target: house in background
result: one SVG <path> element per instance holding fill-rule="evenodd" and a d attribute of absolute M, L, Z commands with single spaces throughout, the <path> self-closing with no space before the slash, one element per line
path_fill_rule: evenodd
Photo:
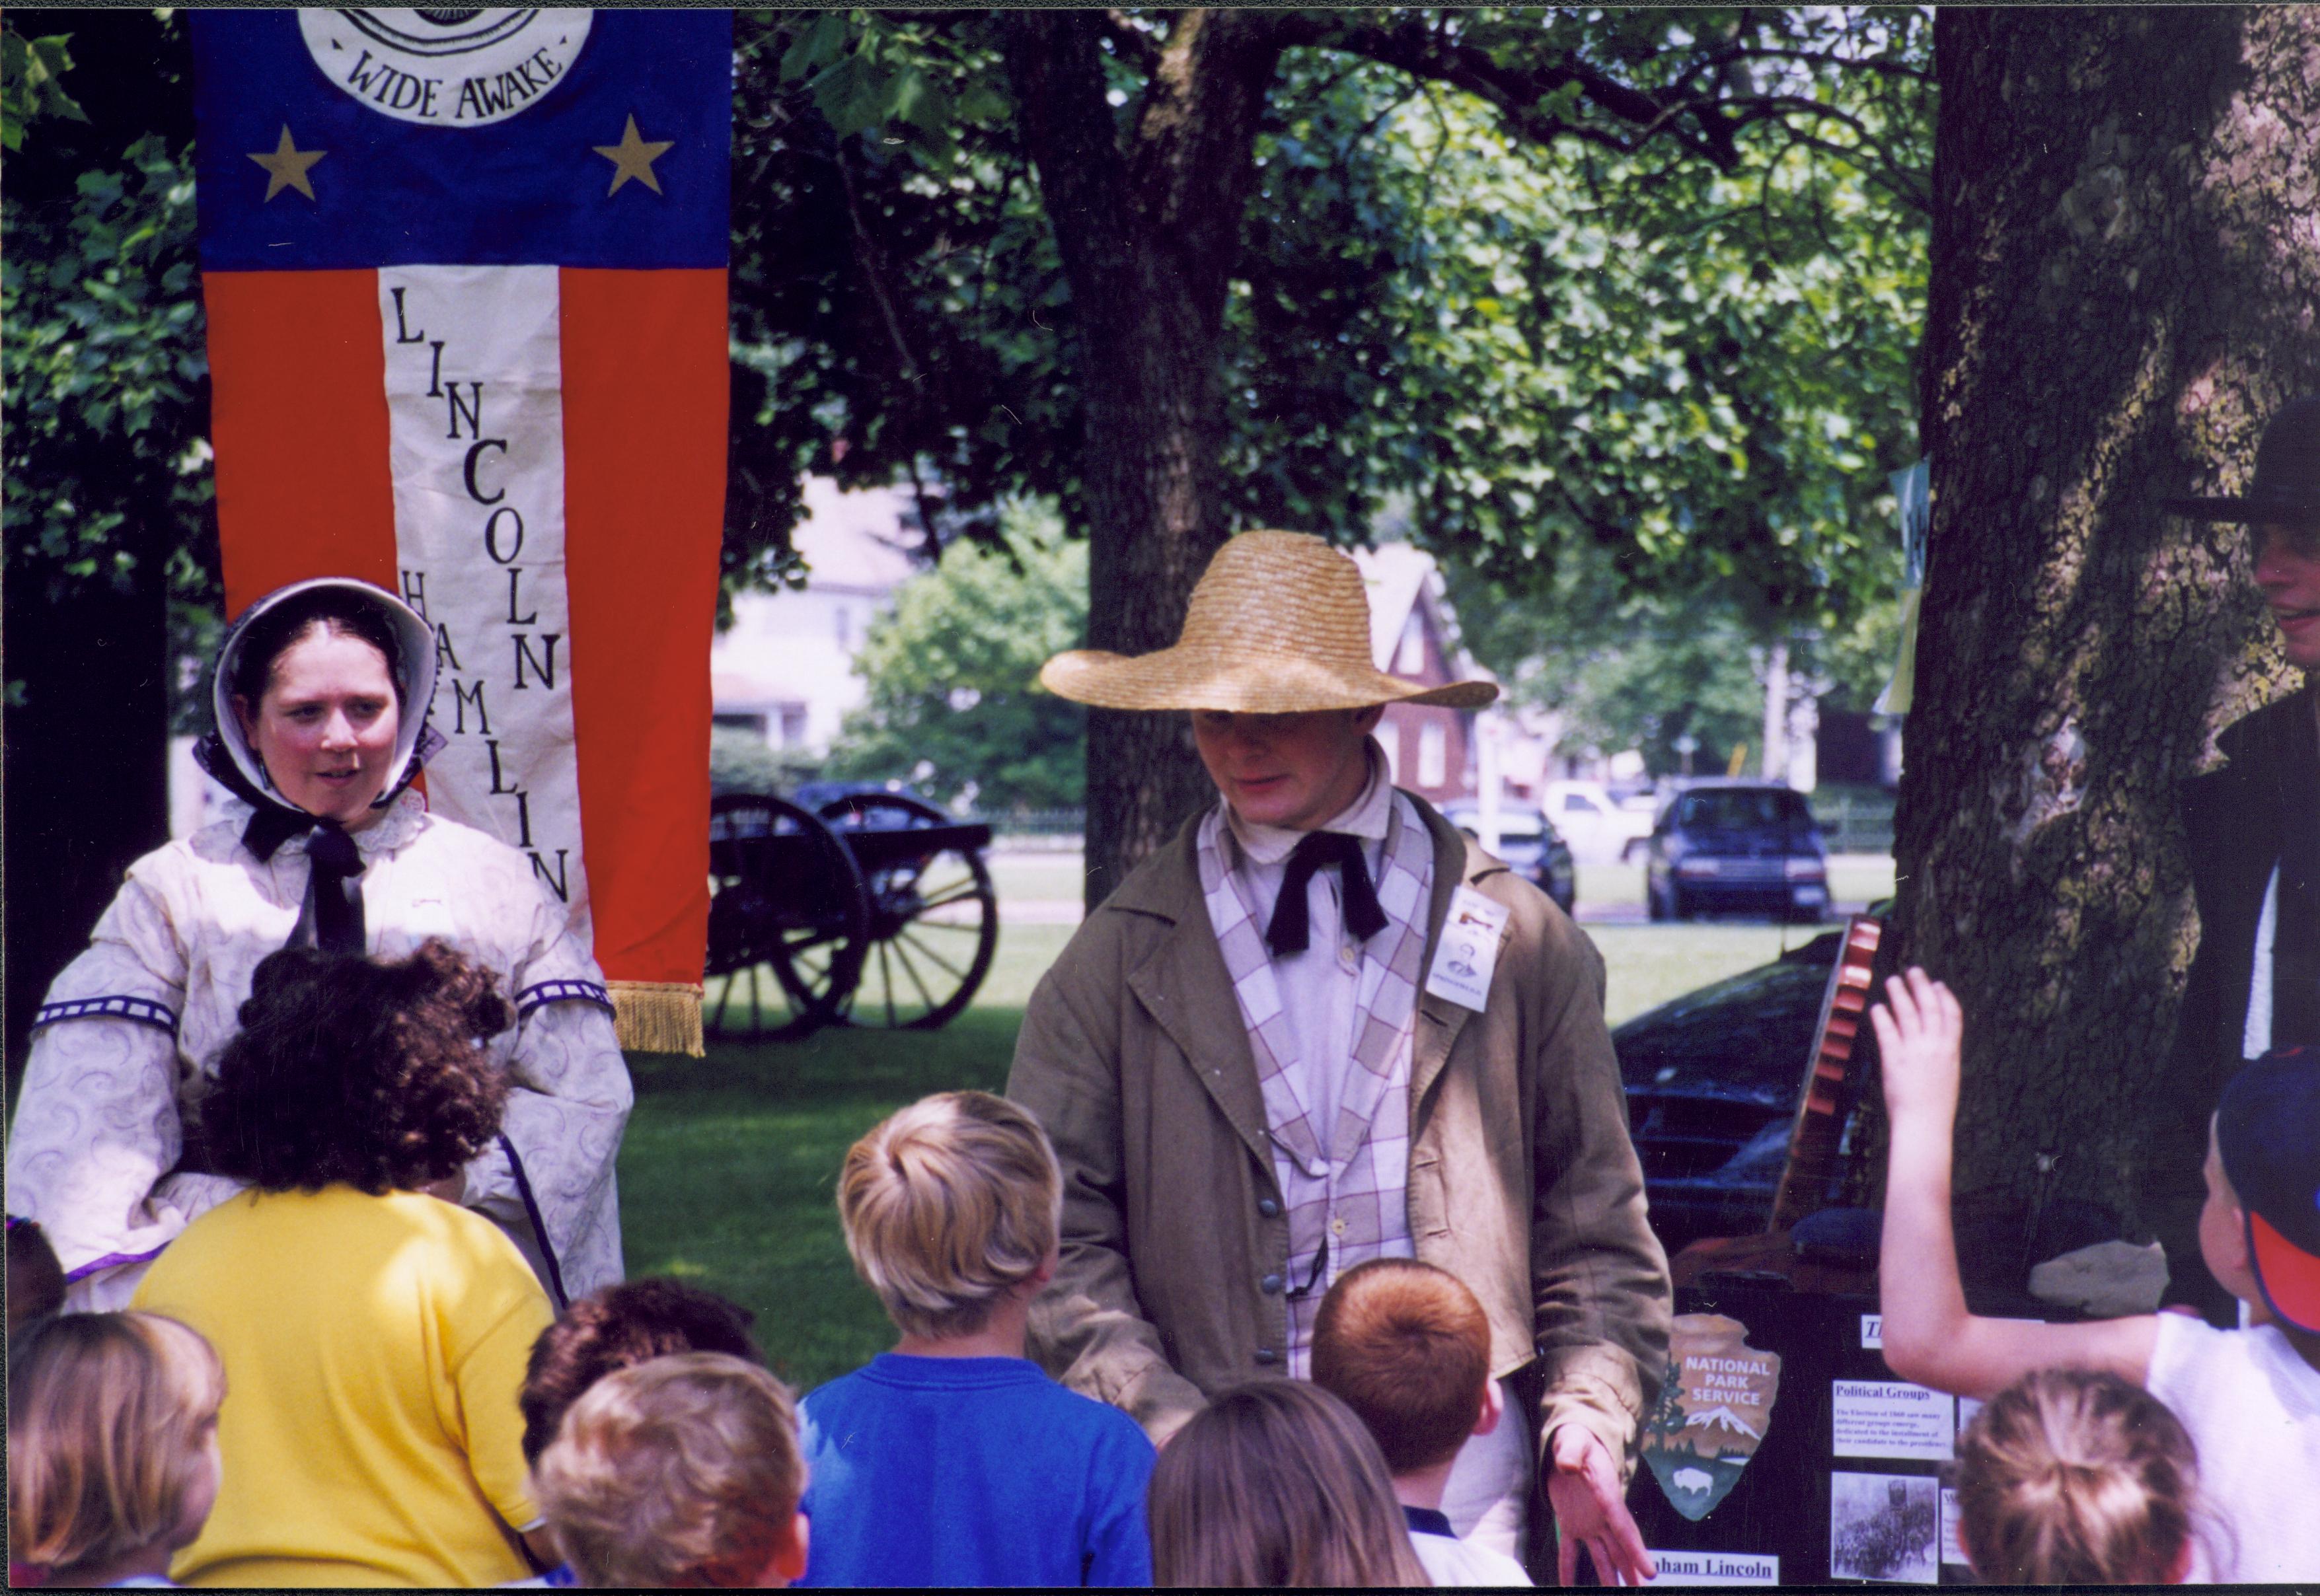
<path fill-rule="evenodd" d="M 1464 652 L 1439 571 L 1431 556 L 1409 544 L 1387 544 L 1373 550 L 1351 551 L 1368 588 L 1373 666 L 1403 680 L 1432 686 L 1462 680 L 1493 678 Z M 1476 794 L 1476 712 L 1402 703 L 1387 706 L 1376 735 L 1384 750 L 1394 782 L 1436 804 Z"/>
<path fill-rule="evenodd" d="M 843 491 L 830 479 L 813 477 L 804 486 L 805 517 L 793 533 L 793 546 L 810 568 L 804 589 L 739 593 L 733 600 L 734 625 L 713 640 L 711 657 L 713 725 L 760 736 L 770 747 L 820 755 L 830 747 L 845 715 L 862 702 L 867 689 L 853 668 L 871 623 L 891 605 L 896 588 L 924 567 L 913 552 L 919 541 L 910 494 L 898 488 Z"/>

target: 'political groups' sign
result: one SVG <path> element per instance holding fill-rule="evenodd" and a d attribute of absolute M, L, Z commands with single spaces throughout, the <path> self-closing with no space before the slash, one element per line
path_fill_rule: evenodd
<path fill-rule="evenodd" d="M 731 38 L 730 13 L 409 8 L 204 13 L 195 16 L 201 255 L 210 324 L 220 516 L 230 608 L 305 575 L 359 575 L 398 591 L 436 628 L 440 682 L 433 722 L 448 744 L 427 767 L 430 806 L 520 848 L 606 969 L 632 1046 L 644 1008 L 698 988 L 705 933 L 707 666 L 722 520 Z"/>

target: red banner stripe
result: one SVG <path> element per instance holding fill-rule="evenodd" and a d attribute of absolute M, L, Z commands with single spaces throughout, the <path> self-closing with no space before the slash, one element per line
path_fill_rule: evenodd
<path fill-rule="evenodd" d="M 722 527 L 729 396 L 727 275 L 723 270 L 564 269 L 560 277 L 566 479 L 566 579 L 572 637 L 572 692 L 595 952 L 609 981 L 699 982 L 703 969 L 707 919 L 710 678 L 706 665 L 714 628 Z"/>
<path fill-rule="evenodd" d="M 236 615 L 254 600 L 288 582 L 322 575 L 355 576 L 394 591 L 398 575 L 376 271 L 205 272 L 204 281 L 213 381 L 213 438 L 228 614 Z"/>

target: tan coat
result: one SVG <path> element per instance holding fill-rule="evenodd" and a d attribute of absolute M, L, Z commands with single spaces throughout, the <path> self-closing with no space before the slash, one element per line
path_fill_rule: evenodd
<path fill-rule="evenodd" d="M 1015 1055 L 1008 1094 L 1038 1116 L 1055 1142 L 1065 1176 L 1062 1267 L 1031 1315 L 1032 1354 L 1068 1385 L 1122 1408 L 1163 1438 L 1226 1384 L 1284 1372 L 1288 1312 L 1280 1292 L 1290 1248 L 1250 1046 L 1198 886 L 1193 821 L 1090 916 L 1032 996 Z M 1457 1274 L 1479 1297 L 1491 1323 L 1493 1373 L 1503 1377 L 1535 1363 L 1540 1436 L 1564 1421 L 1581 1422 L 1631 1465 L 1636 1428 L 1663 1369 L 1672 1298 L 1663 1251 L 1650 1231 L 1615 1057 L 1602 1014 L 1603 965 L 1592 944 L 1545 896 L 1484 853 L 1420 801 L 1436 848 L 1427 963 L 1460 881 L 1512 910 L 1483 1014 L 1422 994 L 1415 1023 L 1408 1222 L 1418 1257 Z"/>

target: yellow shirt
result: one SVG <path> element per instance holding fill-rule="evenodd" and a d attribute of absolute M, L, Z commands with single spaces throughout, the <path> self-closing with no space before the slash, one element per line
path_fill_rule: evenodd
<path fill-rule="evenodd" d="M 196 1585 L 490 1585 L 524 1577 L 530 1570 L 508 1531 L 533 1526 L 517 1399 L 530 1347 L 552 1314 L 534 1276 L 511 1240 L 488 1220 L 430 1196 L 400 1191 L 378 1198 L 340 1185 L 317 1193 L 243 1193 L 197 1218 L 155 1262 L 136 1293 L 134 1305 L 177 1318 L 207 1336 L 222 1357 L 229 1385 L 219 1424 L 223 1480 L 204 1534 L 174 1561 L 173 1578 Z"/>

